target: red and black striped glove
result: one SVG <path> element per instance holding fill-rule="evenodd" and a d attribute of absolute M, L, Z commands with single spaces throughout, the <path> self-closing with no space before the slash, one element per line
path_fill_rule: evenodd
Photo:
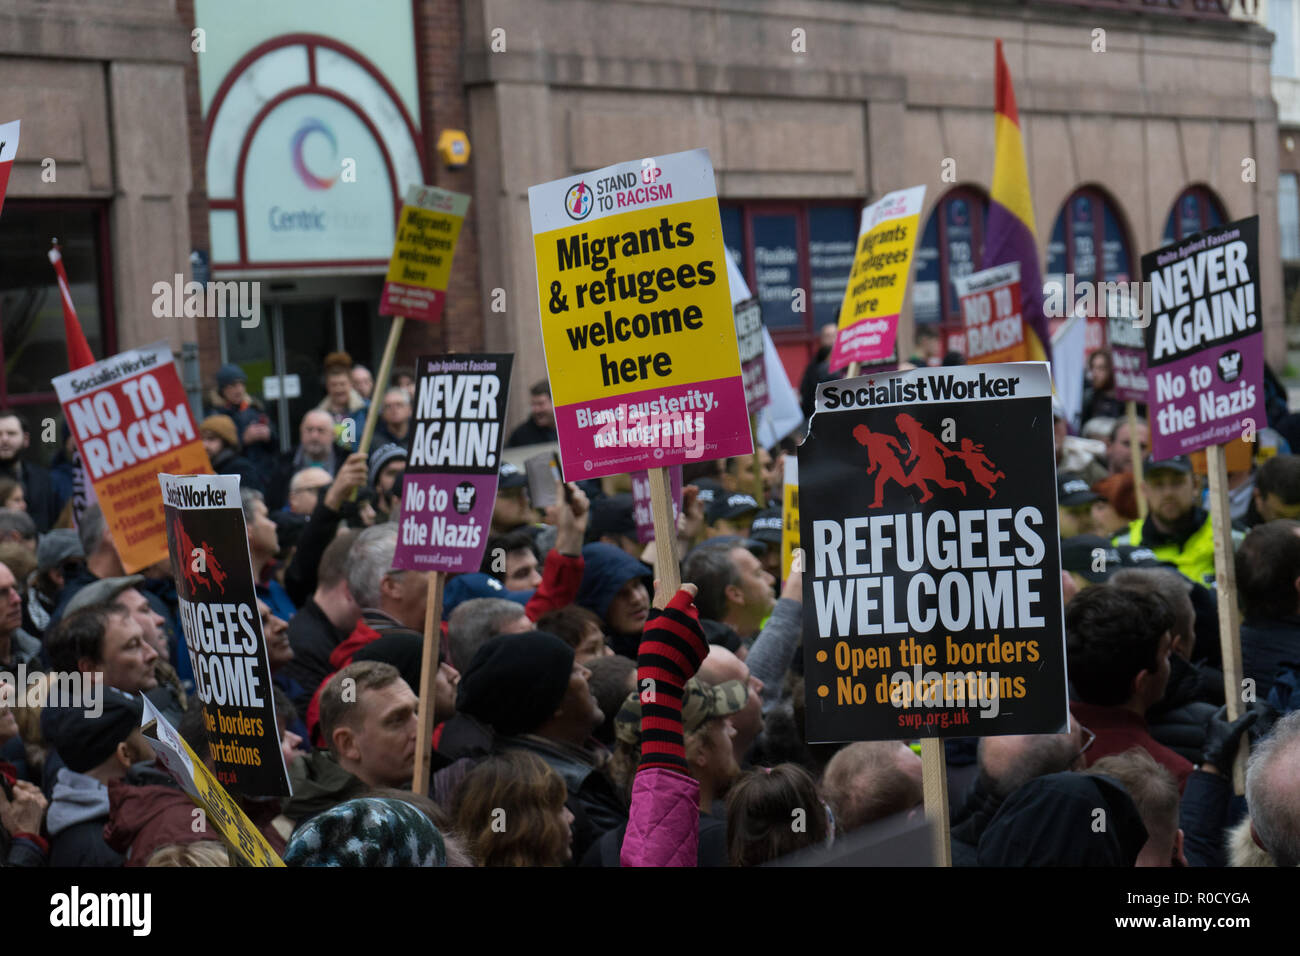
<path fill-rule="evenodd" d="M 650 767 L 658 767 L 688 774 L 688 767 L 685 758 L 682 710 L 685 684 L 698 670 L 710 648 L 699 622 L 699 613 L 694 604 L 695 585 L 686 585 L 680 589 L 663 610 L 652 609 L 639 646 L 637 678 L 641 704 L 641 755 L 638 770 Z"/>

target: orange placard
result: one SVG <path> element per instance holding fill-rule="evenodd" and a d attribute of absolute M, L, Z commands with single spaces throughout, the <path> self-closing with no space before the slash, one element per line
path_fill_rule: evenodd
<path fill-rule="evenodd" d="M 133 573 L 168 557 L 162 498 L 157 481 L 157 474 L 209 474 L 213 473 L 167 343 L 158 344 L 122 353 L 52 380 L 79 450 L 85 473 L 91 481 L 125 572 Z"/>
<path fill-rule="evenodd" d="M 1253 451 L 1255 447 L 1254 443 L 1248 443 L 1240 438 L 1236 438 L 1224 443 L 1226 467 L 1227 473 L 1243 472 L 1251 469 Z M 1208 475 L 1207 456 L 1204 450 L 1191 453 L 1190 458 L 1194 473 L 1200 475 Z"/>

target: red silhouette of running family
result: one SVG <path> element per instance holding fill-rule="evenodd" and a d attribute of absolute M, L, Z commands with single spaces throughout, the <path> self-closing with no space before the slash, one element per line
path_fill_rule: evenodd
<path fill-rule="evenodd" d="M 177 543 L 178 554 L 173 554 L 173 561 L 181 570 L 184 579 L 190 590 L 191 595 L 197 594 L 198 586 L 202 583 L 206 592 L 211 593 L 213 583 L 224 596 L 224 581 L 228 576 L 215 556 L 215 551 L 207 541 L 203 541 L 200 547 L 196 548 L 186 532 L 183 524 L 177 516 L 173 521 L 174 537 Z M 203 570 L 195 570 L 193 559 L 197 550 L 204 554 Z"/>
<path fill-rule="evenodd" d="M 991 500 L 995 495 L 995 483 L 1006 476 L 984 453 L 984 446 L 963 438 L 960 452 L 950 449 L 909 414 L 900 412 L 894 419 L 907 444 L 907 454 L 896 436 L 871 430 L 863 423 L 853 429 L 854 439 L 867 449 L 869 462 L 867 474 L 876 476 L 874 500 L 870 507 L 882 507 L 884 489 L 891 480 L 901 487 L 911 487 L 921 490 L 920 504 L 933 498 L 932 484 L 940 488 L 955 489 L 966 495 L 966 482 L 948 479 L 945 459 L 956 458 L 966 466 L 977 483 L 987 491 Z M 903 470 L 910 465 L 911 471 Z"/>

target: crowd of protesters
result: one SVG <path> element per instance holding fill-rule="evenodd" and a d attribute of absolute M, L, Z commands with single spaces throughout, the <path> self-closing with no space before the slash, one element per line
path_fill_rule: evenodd
<path fill-rule="evenodd" d="M 392 569 L 406 449 L 412 430 L 413 380 L 406 374 L 378 395 L 371 374 L 338 352 L 323 362 L 326 398 L 302 418 L 286 452 L 238 366 L 221 367 L 199 429 L 215 471 L 238 476 L 292 797 L 282 800 L 231 794 L 289 866 L 752 866 L 823 849 L 856 832 L 922 817 L 922 764 L 914 741 L 807 744 L 803 733 L 802 578 L 798 565 L 781 581 L 782 473 L 794 439 L 751 457 L 687 465 L 678 533 L 682 590 L 656 595 L 654 544 L 639 541 L 630 486 L 619 479 L 573 483 L 550 509 L 533 508 L 524 472 L 503 463 L 483 567 L 445 582 L 428 797 L 413 794 L 427 573 Z M 1300 503 L 1300 458 L 1292 454 L 1286 401 L 1274 402 L 1248 469 L 1230 474 L 1246 705 L 1236 721 L 1226 716 L 1211 530 L 1203 483 L 1188 460 L 1146 461 L 1137 481 L 1131 464 L 1150 447 L 1146 425 L 1122 415 L 1105 352 L 1094 355 L 1082 422 L 1056 415 L 1058 494 L 1072 719 L 1059 733 L 947 740 L 954 865 L 1289 866 L 1300 864 Z M 71 448 L 65 441 L 50 470 L 32 461 L 29 425 L 15 412 L 0 411 L 0 678 L 14 684 L 0 704 L 0 864 L 14 866 L 224 866 L 232 859 L 215 833 L 193 826 L 193 803 L 157 762 L 141 726 L 145 697 L 210 764 L 168 562 L 126 575 L 99 506 L 90 504 L 72 528 Z M 530 388 L 528 417 L 510 435 L 510 447 L 556 441 L 549 385 Z M 54 698 L 66 675 L 103 675 L 103 698 L 93 712 Z M 1243 740 L 1250 750 L 1245 799 L 1234 796 L 1230 773 Z M 939 363 L 937 337 L 920 337 L 913 363 Z M 368 414 L 379 415 L 368 455 L 356 452 Z M 805 399 L 828 373 L 810 365 Z M 1106 808 L 1110 826 L 1093 827 L 1095 808 Z"/>

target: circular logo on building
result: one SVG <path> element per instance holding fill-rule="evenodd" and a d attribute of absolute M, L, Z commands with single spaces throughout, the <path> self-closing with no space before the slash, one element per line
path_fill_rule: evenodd
<path fill-rule="evenodd" d="M 307 187 L 314 190 L 325 190 L 331 188 L 338 176 L 332 176 L 327 178 L 316 175 L 308 167 L 305 155 L 308 138 L 315 134 L 321 134 L 328 143 L 331 159 L 337 159 L 338 152 L 336 139 L 332 130 L 319 119 L 308 117 L 293 135 L 291 144 L 292 162 L 295 172 Z M 319 149 L 315 156 L 319 160 Z"/>
<path fill-rule="evenodd" d="M 583 220 L 591 213 L 594 203 L 594 199 L 591 189 L 582 180 L 570 187 L 565 196 L 565 211 L 572 220 Z"/>
<path fill-rule="evenodd" d="M 454 509 L 459 514 L 467 514 L 473 509 L 476 498 L 476 489 L 472 483 L 466 481 L 458 484 L 454 490 Z"/>

